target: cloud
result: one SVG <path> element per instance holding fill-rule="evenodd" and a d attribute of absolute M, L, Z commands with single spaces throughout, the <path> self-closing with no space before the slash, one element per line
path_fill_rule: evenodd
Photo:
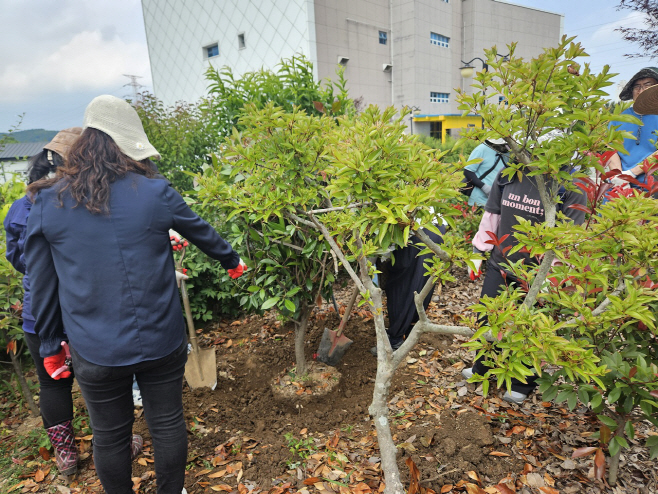
<path fill-rule="evenodd" d="M 606 24 L 602 26 L 593 33 L 591 37 L 591 42 L 599 44 L 610 43 L 616 40 L 622 40 L 621 33 L 616 30 L 622 27 L 633 28 L 647 28 L 646 15 L 637 12 L 633 12 L 620 19 Z"/>
<path fill-rule="evenodd" d="M 0 68 L 0 102 L 9 102 L 26 101 L 40 94 L 48 92 L 52 93 L 86 91 L 121 87 L 129 81 L 123 74 L 132 74 L 142 76 L 139 82 L 144 85 L 151 85 L 150 72 L 147 48 L 144 44 L 135 41 L 126 42 L 113 33 L 99 30 L 85 31 L 72 35 L 69 41 L 35 60 L 29 57 L 20 62 L 9 63 Z"/>

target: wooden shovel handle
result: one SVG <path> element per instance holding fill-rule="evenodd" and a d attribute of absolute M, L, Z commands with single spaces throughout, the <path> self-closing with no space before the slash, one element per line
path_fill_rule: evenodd
<path fill-rule="evenodd" d="M 357 286 L 355 286 L 351 294 L 350 300 L 349 300 L 342 318 L 335 336 L 339 337 L 341 336 L 350 317 L 351 312 L 354 305 L 359 294 L 359 290 Z"/>

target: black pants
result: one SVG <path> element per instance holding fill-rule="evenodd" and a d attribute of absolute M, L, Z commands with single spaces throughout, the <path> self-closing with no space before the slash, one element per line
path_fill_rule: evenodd
<path fill-rule="evenodd" d="M 484 280 L 480 298 L 486 296 L 495 297 L 507 286 L 514 289 L 517 283 L 508 277 L 504 279 L 499 269 L 489 265 Z M 512 379 L 511 390 L 517 392 L 528 395 L 533 392 L 537 386 L 536 382 L 537 376 L 533 375 L 526 378 L 528 383 L 524 383 L 516 379 Z M 474 374 L 483 375 L 490 369 L 482 363 L 486 359 L 484 356 L 474 362 L 473 369 Z M 486 324 L 487 318 L 486 314 L 479 318 L 479 324 Z"/>
<path fill-rule="evenodd" d="M 183 488 L 187 451 L 187 436 L 182 403 L 182 387 L 185 364 L 187 360 L 187 343 L 185 342 L 179 349 L 160 359 L 119 367 L 110 367 L 94 364 L 84 359 L 71 346 L 71 352 L 77 379 L 88 408 L 94 436 L 94 461 L 98 476 L 107 494 L 131 494 L 133 484 L 131 478 L 132 468 L 130 454 L 131 439 L 134 416 L 132 392 L 133 374 L 136 378 L 141 392 L 145 417 L 152 437 L 155 457 L 155 468 L 158 494 L 180 494 Z"/>
<path fill-rule="evenodd" d="M 40 341 L 37 335 L 32 333 L 24 332 L 24 338 L 30 353 L 35 364 L 37 376 L 40 385 L 39 400 L 39 404 L 44 426 L 47 429 L 54 426 L 73 419 L 72 387 L 74 378 L 73 375 L 68 378 L 62 378 L 58 380 L 52 379 L 45 369 L 43 363 L 43 359 L 39 354 Z"/>
<path fill-rule="evenodd" d="M 424 262 L 432 258 L 434 254 L 417 255 L 421 251 L 415 244 L 421 242 L 418 237 L 412 235 L 408 245 L 393 252 L 395 262 L 387 261 L 383 267 L 386 272 L 384 289 L 387 297 L 387 308 L 389 320 L 389 325 L 387 332 L 391 345 L 396 346 L 402 343 L 412 330 L 413 326 L 419 319 L 414 300 L 414 292 L 420 292 L 429 278 L 426 274 L 426 268 L 423 266 Z M 437 244 L 443 244 L 442 237 L 425 229 L 423 231 Z M 422 302 L 426 311 L 432 297 L 433 289 Z M 445 234 L 445 227 L 441 226 L 440 231 Z"/>

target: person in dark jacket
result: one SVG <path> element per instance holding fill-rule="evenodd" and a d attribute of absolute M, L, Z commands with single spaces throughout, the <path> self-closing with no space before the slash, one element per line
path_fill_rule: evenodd
<path fill-rule="evenodd" d="M 536 264 L 537 260 L 524 251 L 520 251 L 505 255 L 505 253 L 518 244 L 515 234 L 515 228 L 521 218 L 533 224 L 545 222 L 544 211 L 535 177 L 523 174 L 522 178 L 507 179 L 500 171 L 496 176 L 478 230 L 472 241 L 474 253 L 491 252 L 480 297 L 495 297 L 507 287 L 516 288 L 520 282 L 506 266 L 522 260 L 527 265 Z M 575 224 L 582 224 L 585 215 L 582 210 L 569 207 L 573 204 L 586 205 L 587 199 L 584 193 L 562 190 L 560 210 Z M 525 383 L 512 378 L 511 391 L 504 392 L 503 399 L 511 403 L 521 404 L 536 387 L 536 377 L 529 377 Z M 468 380 L 473 374 L 484 375 L 489 369 L 484 363 L 486 356 L 475 361 L 473 367 L 462 369 L 462 376 Z M 490 237 L 487 232 L 494 232 L 499 239 L 508 236 L 500 246 L 493 246 L 490 242 Z M 476 271 L 471 278 L 480 277 L 480 267 L 482 260 L 474 261 Z M 480 317 L 479 324 L 486 324 L 488 315 L 484 314 Z M 474 273 L 469 266 L 469 274 Z"/>
<path fill-rule="evenodd" d="M 22 280 L 24 291 L 22 313 L 24 340 L 33 359 L 40 387 L 39 404 L 44 427 L 53 447 L 59 471 L 64 475 L 74 475 L 77 471 L 78 453 L 72 424 L 73 414 L 72 387 L 74 375 L 59 379 L 53 379 L 44 368 L 44 360 L 39 353 L 40 341 L 35 331 L 35 321 L 32 311 L 30 284 L 25 264 L 24 245 L 27 222 L 32 204 L 31 199 L 26 195 L 13 203 L 4 220 L 6 235 L 6 256 L 14 268 L 24 275 Z M 63 164 L 71 146 L 82 132 L 81 126 L 61 130 L 38 154 L 31 158 L 28 168 L 28 185 L 55 173 L 56 169 Z M 143 439 L 138 435 L 133 435 L 131 442 L 131 457 L 135 457 L 142 451 Z"/>
<path fill-rule="evenodd" d="M 392 259 L 378 261 L 378 266 L 381 271 L 382 288 L 386 294 L 386 304 L 389 324 L 386 330 L 392 349 L 397 350 L 409 335 L 419 318 L 415 303 L 415 294 L 420 292 L 429 278 L 424 263 L 434 257 L 432 253 L 418 255 L 423 248 L 421 240 L 413 234 L 405 247 L 397 248 L 392 254 Z M 441 236 L 427 229 L 422 229 L 434 243 L 441 245 L 443 241 Z M 431 290 L 423 301 L 423 306 L 426 311 L 431 301 L 434 290 Z M 373 346 L 369 351 L 377 357 L 377 347 Z M 439 229 L 443 235 L 447 229 L 442 224 Z"/>
<path fill-rule="evenodd" d="M 54 449 L 58 470 L 64 475 L 73 475 L 77 470 L 78 454 L 72 425 L 73 413 L 72 388 L 73 376 L 56 380 L 50 377 L 44 367 L 43 359 L 39 354 L 39 339 L 35 332 L 35 320 L 32 313 L 29 277 L 26 272 L 24 253 L 24 246 L 26 226 L 32 203 L 26 194 L 12 204 L 4 220 L 4 226 L 6 233 L 6 256 L 14 268 L 23 274 L 24 295 L 22 309 L 24 340 L 34 361 L 38 380 L 40 385 L 39 404 L 44 427 Z M 45 146 L 41 152 L 31 158 L 28 169 L 28 185 L 54 172 L 56 168 L 61 165 L 71 145 L 83 131 L 79 126 L 61 131 Z"/>
<path fill-rule="evenodd" d="M 187 350 L 184 320 L 177 288 L 169 232 L 173 228 L 209 256 L 219 261 L 234 279 L 246 269 L 238 254 L 210 225 L 193 212 L 167 181 L 153 178 L 156 172 L 147 159 L 160 156 L 147 138 L 138 115 L 127 102 L 107 94 L 94 99 L 86 109 L 82 134 L 71 148 L 68 161 L 55 179 L 33 183 L 28 191 L 36 195 L 27 226 L 25 246 L 27 268 L 31 278 L 35 327 L 41 341 L 40 353 L 51 375 L 66 366 L 66 356 L 60 345 L 66 328 L 73 367 L 90 415 L 94 436 L 94 463 L 100 480 L 107 494 L 129 494 L 132 490 L 129 440 L 133 423 L 132 382 L 134 374 L 141 390 L 145 417 L 153 440 L 158 494 L 182 493 L 187 455 L 187 436 L 182 403 L 182 387 Z"/>

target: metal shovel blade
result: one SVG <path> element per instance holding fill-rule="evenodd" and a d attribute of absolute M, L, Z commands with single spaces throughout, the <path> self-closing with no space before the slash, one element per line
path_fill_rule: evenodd
<path fill-rule="evenodd" d="M 337 335 L 337 331 L 326 328 L 325 327 L 318 351 L 318 360 L 328 365 L 335 367 L 340 361 L 353 342 L 343 334 Z"/>
<path fill-rule="evenodd" d="M 214 390 L 217 384 L 217 376 L 216 357 L 214 348 L 208 349 L 203 349 L 199 348 L 196 352 L 193 349 L 188 356 L 188 360 L 185 367 L 185 378 L 189 386 L 193 389 L 203 387 L 208 387 Z"/>
<path fill-rule="evenodd" d="M 188 384 L 192 389 L 203 387 L 208 387 L 214 390 L 217 384 L 217 377 L 216 356 L 214 348 L 206 349 L 201 349 L 198 344 L 186 287 L 185 282 L 181 280 L 180 284 L 181 294 L 188 328 L 191 351 L 188 355 L 188 360 L 185 367 L 185 377 Z"/>

